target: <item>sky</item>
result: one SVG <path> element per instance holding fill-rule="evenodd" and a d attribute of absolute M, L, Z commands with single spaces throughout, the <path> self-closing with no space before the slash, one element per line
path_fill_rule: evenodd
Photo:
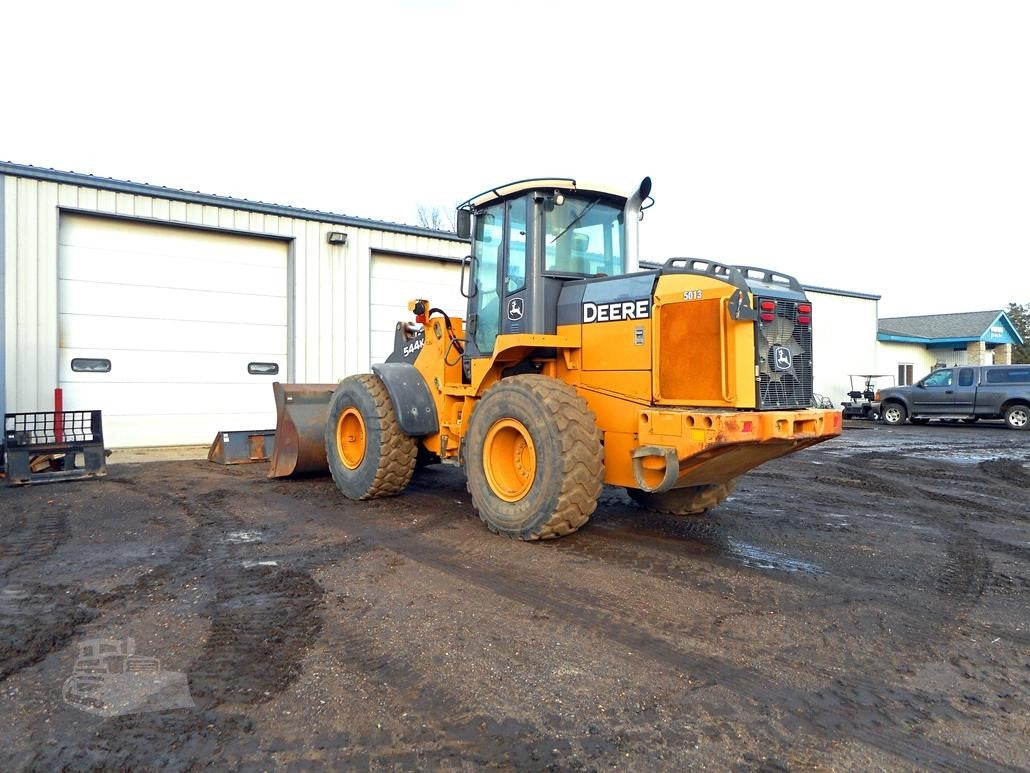
<path fill-rule="evenodd" d="M 989 1 L 741 2 L 394 1 L 358 2 L 60 2 L 0 0 L 5 73 L 0 98 L 0 160 L 414 224 L 418 205 L 445 209 L 489 187 L 520 178 L 564 176 L 634 188 L 644 175 L 652 176 L 654 204 L 641 226 L 641 257 L 689 256 L 776 269 L 813 285 L 881 295 L 881 317 L 983 310 L 1030 302 L 1030 25 L 1030 3 Z"/>

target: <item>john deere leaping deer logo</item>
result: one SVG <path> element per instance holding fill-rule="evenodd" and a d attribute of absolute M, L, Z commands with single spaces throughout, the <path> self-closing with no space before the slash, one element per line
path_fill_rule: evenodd
<path fill-rule="evenodd" d="M 791 350 L 785 346 L 773 346 L 774 370 L 781 372 L 788 371 L 793 367 Z"/>
<path fill-rule="evenodd" d="M 63 696 L 66 703 L 87 712 L 106 717 L 135 713 L 194 707 L 185 672 L 162 671 L 158 658 L 136 655 L 134 638 L 121 639 L 90 639 L 79 643 L 79 654 L 70 677 L 64 683 Z"/>
<path fill-rule="evenodd" d="M 508 303 L 508 318 L 511 320 L 520 320 L 524 314 L 524 301 L 520 298 L 511 298 Z"/>

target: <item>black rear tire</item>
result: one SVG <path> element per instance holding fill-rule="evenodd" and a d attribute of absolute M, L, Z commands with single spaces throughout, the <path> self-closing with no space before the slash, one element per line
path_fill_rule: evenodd
<path fill-rule="evenodd" d="M 656 512 L 682 516 L 691 515 L 702 515 L 724 501 L 736 489 L 736 478 L 721 484 L 712 484 L 680 488 L 661 493 L 648 493 L 639 489 L 627 488 L 627 492 L 632 500 L 640 507 Z"/>
<path fill-rule="evenodd" d="M 406 435 L 401 431 L 393 405 L 383 382 L 375 374 L 360 374 L 343 379 L 332 395 L 325 433 L 326 454 L 331 474 L 339 490 L 351 499 L 364 500 L 398 494 L 409 484 L 414 470 L 418 446 L 417 439 Z"/>
<path fill-rule="evenodd" d="M 473 412 L 466 445 L 466 473 L 473 504 L 490 531 L 521 540 L 549 539 L 572 533 L 585 524 L 595 509 L 604 481 L 602 435 L 586 402 L 569 384 L 541 375 L 517 375 L 502 380 L 487 391 Z"/>
<path fill-rule="evenodd" d="M 1030 424 L 1030 406 L 1022 404 L 1018 404 L 1008 407 L 1004 414 L 1005 423 L 1010 428 L 1020 430 L 1026 430 Z"/>

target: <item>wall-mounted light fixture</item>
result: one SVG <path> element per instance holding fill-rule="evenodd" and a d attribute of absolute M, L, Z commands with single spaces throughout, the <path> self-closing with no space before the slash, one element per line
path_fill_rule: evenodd
<path fill-rule="evenodd" d="M 347 233 L 338 231 L 330 231 L 327 235 L 327 243 L 335 245 L 347 245 Z"/>

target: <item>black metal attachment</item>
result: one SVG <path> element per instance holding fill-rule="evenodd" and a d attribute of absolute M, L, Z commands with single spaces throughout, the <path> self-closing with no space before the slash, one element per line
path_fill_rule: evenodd
<path fill-rule="evenodd" d="M 78 411 L 7 413 L 4 420 L 4 445 L 7 461 L 7 484 L 11 486 L 106 476 L 106 463 L 100 410 Z M 83 466 L 78 466 L 78 458 L 81 454 Z"/>

